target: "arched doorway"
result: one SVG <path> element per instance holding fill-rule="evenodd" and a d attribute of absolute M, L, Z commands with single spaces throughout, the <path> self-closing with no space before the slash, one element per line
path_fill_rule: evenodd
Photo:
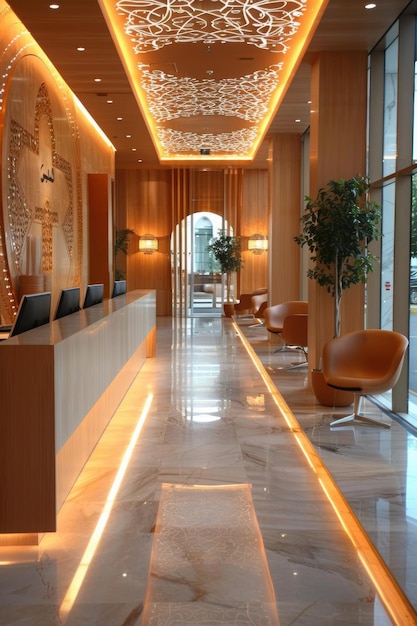
<path fill-rule="evenodd" d="M 224 290 L 224 279 L 216 263 L 207 251 L 207 247 L 211 240 L 218 235 L 221 230 L 227 229 L 227 225 L 224 219 L 218 214 L 205 211 L 191 214 L 186 217 L 176 227 L 171 237 L 171 251 L 173 283 L 176 287 L 173 291 L 173 310 L 177 315 L 190 317 L 203 316 L 221 316 Z"/>

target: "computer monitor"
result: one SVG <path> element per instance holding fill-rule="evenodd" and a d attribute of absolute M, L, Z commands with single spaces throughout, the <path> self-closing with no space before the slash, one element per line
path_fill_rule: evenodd
<path fill-rule="evenodd" d="M 126 280 L 115 280 L 114 283 L 112 295 L 112 298 L 116 297 L 122 294 L 126 293 L 126 291 L 127 285 Z"/>
<path fill-rule="evenodd" d="M 55 318 L 53 319 L 57 320 L 68 315 L 80 310 L 80 287 L 74 287 L 62 289 L 60 299 L 56 311 Z"/>
<path fill-rule="evenodd" d="M 104 291 L 104 284 L 91 284 L 87 286 L 87 288 L 83 306 L 84 309 L 100 303 L 103 301 Z"/>
<path fill-rule="evenodd" d="M 9 337 L 17 335 L 45 324 L 48 324 L 50 320 L 51 294 L 50 292 L 44 292 L 42 293 L 24 295 L 20 302 L 18 311 L 12 328 Z"/>

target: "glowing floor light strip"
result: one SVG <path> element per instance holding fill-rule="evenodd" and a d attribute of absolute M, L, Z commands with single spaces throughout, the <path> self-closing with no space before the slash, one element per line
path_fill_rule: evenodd
<path fill-rule="evenodd" d="M 317 453 L 313 445 L 305 434 L 291 410 L 266 372 L 259 358 L 237 324 L 233 322 L 236 332 L 269 391 L 282 416 L 286 422 L 297 443 L 310 466 L 317 475 L 319 483 L 325 495 L 336 514 L 343 528 L 354 547 L 387 612 L 393 623 L 399 626 L 416 626 L 416 614 L 410 602 L 399 586 L 368 536 L 328 470 Z"/>
<path fill-rule="evenodd" d="M 106 526 L 113 506 L 139 436 L 149 411 L 153 398 L 153 394 L 149 394 L 147 398 L 143 409 L 124 455 L 113 483 L 108 495 L 99 519 L 77 569 L 59 610 L 60 618 L 65 619 L 70 612 L 77 597 L 91 562 L 94 556 Z"/>

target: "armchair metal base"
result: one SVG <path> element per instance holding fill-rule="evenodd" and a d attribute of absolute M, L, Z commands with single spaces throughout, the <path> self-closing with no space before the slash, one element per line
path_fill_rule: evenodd
<path fill-rule="evenodd" d="M 330 426 L 333 427 L 345 424 L 349 422 L 356 422 L 379 427 L 384 428 L 390 428 L 390 424 L 358 414 L 352 414 L 339 419 L 334 421 L 330 422 Z"/>
<path fill-rule="evenodd" d="M 263 327 L 264 325 L 264 321 L 261 319 L 255 318 L 257 321 L 254 323 L 248 326 L 248 328 Z"/>
<path fill-rule="evenodd" d="M 308 358 L 306 348 L 305 348 L 301 346 L 291 346 L 291 348 L 302 351 L 304 356 L 304 360 L 300 362 L 296 362 L 292 363 L 291 364 L 287 369 L 287 371 L 304 367 L 308 365 Z"/>
<path fill-rule="evenodd" d="M 377 426 L 381 428 L 390 428 L 390 424 L 379 420 L 364 416 L 365 415 L 360 414 L 359 409 L 360 401 L 363 396 L 361 396 L 358 394 L 354 394 L 354 400 L 353 413 L 344 417 L 338 419 L 330 422 L 330 427 L 336 427 L 340 425 L 344 425 L 347 423 L 355 423 L 355 422 L 373 426 Z"/>

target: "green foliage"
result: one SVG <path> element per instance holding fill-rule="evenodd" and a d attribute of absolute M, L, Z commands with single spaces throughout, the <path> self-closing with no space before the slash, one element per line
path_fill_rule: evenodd
<path fill-rule="evenodd" d="M 213 240 L 206 248 L 210 255 L 212 255 L 219 264 L 221 272 L 226 275 L 226 300 L 228 303 L 231 299 L 231 273 L 240 270 L 242 265 L 241 250 L 241 242 L 239 238 L 227 235 L 225 231 L 219 230 L 219 236 Z"/>
<path fill-rule="evenodd" d="M 213 240 L 207 247 L 207 251 L 218 261 L 222 273 L 228 273 L 240 270 L 242 265 L 241 250 L 241 242 L 239 238 L 228 235 L 223 231 L 219 231 L 219 236 Z"/>
<path fill-rule="evenodd" d="M 114 254 L 117 255 L 119 251 L 127 255 L 128 250 L 128 246 L 129 236 L 135 232 L 134 230 L 125 228 L 127 229 L 116 230 L 115 237 Z"/>
<path fill-rule="evenodd" d="M 128 244 L 130 235 L 135 233 L 135 231 L 131 229 L 124 229 L 116 230 L 115 236 L 114 251 L 114 255 L 116 259 L 118 253 L 121 252 L 127 256 L 128 250 Z M 124 272 L 116 266 L 115 271 L 115 279 L 120 280 L 124 279 Z"/>
<path fill-rule="evenodd" d="M 340 335 L 340 301 L 344 291 L 352 285 L 365 282 L 368 272 L 372 271 L 375 257 L 369 253 L 368 244 L 380 237 L 379 223 L 381 218 L 381 206 L 367 199 L 370 179 L 357 175 L 349 180 L 329 181 L 326 188 L 321 188 L 314 200 L 308 197 L 305 212 L 302 218 L 302 234 L 294 239 L 299 245 L 308 247 L 312 264 L 307 273 L 309 278 L 317 280 L 318 284 L 325 287 L 335 299 L 335 335 Z"/>

